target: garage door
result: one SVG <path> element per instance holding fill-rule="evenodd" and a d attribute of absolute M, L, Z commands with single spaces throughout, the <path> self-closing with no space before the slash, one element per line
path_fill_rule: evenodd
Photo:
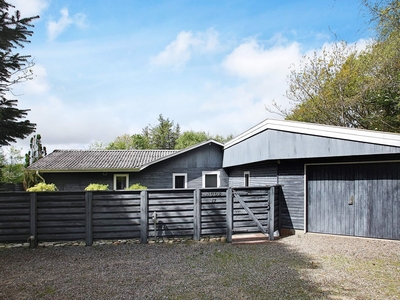
<path fill-rule="evenodd" d="M 400 239 L 400 163 L 387 163 L 332 165 L 307 165 L 307 231 L 311 232 L 391 239 Z"/>

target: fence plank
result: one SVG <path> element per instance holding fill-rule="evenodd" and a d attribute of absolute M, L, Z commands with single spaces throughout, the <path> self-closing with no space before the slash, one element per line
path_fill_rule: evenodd
<path fill-rule="evenodd" d="M 37 247 L 38 243 L 37 226 L 37 193 L 31 193 L 30 196 L 30 235 L 29 239 L 30 243 L 30 247 L 33 248 Z"/>
<path fill-rule="evenodd" d="M 193 238 L 195 241 L 199 241 L 201 237 L 201 222 L 202 224 L 201 215 L 201 193 L 200 189 L 196 189 L 194 192 L 194 234 Z"/>
<path fill-rule="evenodd" d="M 148 231 L 148 209 L 149 211 L 148 202 L 148 192 L 144 190 L 145 191 L 141 191 L 140 197 L 141 201 L 140 209 L 141 213 L 140 218 L 140 239 L 143 244 L 147 243 Z"/>
<path fill-rule="evenodd" d="M 269 236 L 269 240 L 274 240 L 274 236 L 275 218 L 275 187 L 271 187 L 269 194 Z"/>
<path fill-rule="evenodd" d="M 227 242 L 232 242 L 233 226 L 233 205 L 232 188 L 228 188 L 226 195 L 226 232 Z"/>
<path fill-rule="evenodd" d="M 91 246 L 93 243 L 93 236 L 92 217 L 92 211 L 93 193 L 91 192 L 87 192 L 86 191 L 85 196 L 86 216 L 85 214 L 86 224 L 85 228 L 86 236 L 85 240 L 86 242 L 86 246 Z"/>

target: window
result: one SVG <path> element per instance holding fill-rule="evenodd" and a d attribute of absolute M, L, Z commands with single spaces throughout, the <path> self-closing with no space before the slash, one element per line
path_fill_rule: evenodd
<path fill-rule="evenodd" d="M 244 174 L 244 185 L 245 187 L 249 187 L 250 185 L 250 171 L 245 171 Z"/>
<path fill-rule="evenodd" d="M 114 190 L 123 190 L 128 187 L 129 183 L 129 175 L 127 174 L 115 174 L 114 177 Z"/>
<path fill-rule="evenodd" d="M 208 187 L 219 187 L 220 185 L 220 171 L 204 171 L 202 172 L 203 182 L 203 187 L 207 188 Z"/>
<path fill-rule="evenodd" d="M 173 187 L 174 189 L 181 188 L 187 188 L 187 174 L 185 173 L 174 173 L 173 176 Z"/>

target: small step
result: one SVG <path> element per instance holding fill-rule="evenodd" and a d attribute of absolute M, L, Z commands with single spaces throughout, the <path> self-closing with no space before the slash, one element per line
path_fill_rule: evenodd
<path fill-rule="evenodd" d="M 232 237 L 232 244 L 257 244 L 270 242 L 269 241 L 268 235 L 264 235 L 263 233 L 246 233 L 244 234 L 234 234 Z"/>

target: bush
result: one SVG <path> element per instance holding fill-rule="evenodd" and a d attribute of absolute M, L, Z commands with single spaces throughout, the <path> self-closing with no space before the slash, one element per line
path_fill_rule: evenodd
<path fill-rule="evenodd" d="M 83 190 L 88 191 L 94 191 L 109 190 L 108 185 L 106 184 L 100 184 L 92 183 L 90 184 Z"/>
<path fill-rule="evenodd" d="M 41 182 L 32 187 L 27 189 L 28 192 L 35 192 L 52 191 L 58 191 L 57 186 L 56 188 L 55 184 L 47 184 L 43 182 Z"/>
<path fill-rule="evenodd" d="M 140 183 L 137 183 L 133 184 L 127 188 L 125 189 L 128 190 L 146 190 L 147 188 L 146 186 L 142 186 Z"/>

